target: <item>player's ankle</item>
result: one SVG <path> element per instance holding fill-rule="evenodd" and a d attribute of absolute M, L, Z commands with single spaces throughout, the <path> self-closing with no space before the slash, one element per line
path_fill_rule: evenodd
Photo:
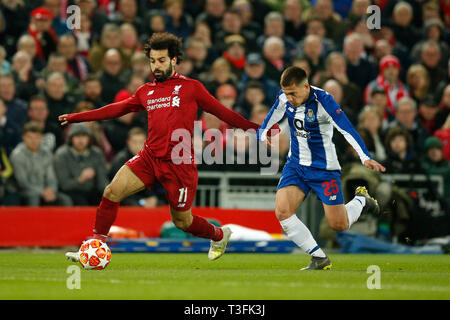
<path fill-rule="evenodd" d="M 100 240 L 104 242 L 106 242 L 108 237 L 107 235 L 98 234 L 94 233 L 93 238 L 99 240 Z"/>

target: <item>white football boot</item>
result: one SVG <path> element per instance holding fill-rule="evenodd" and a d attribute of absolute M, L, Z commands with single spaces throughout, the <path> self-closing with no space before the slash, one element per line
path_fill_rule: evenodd
<path fill-rule="evenodd" d="M 66 256 L 67 259 L 71 261 L 76 263 L 79 262 L 79 253 L 77 252 L 66 252 L 65 256 Z"/>
<path fill-rule="evenodd" d="M 213 261 L 219 258 L 225 253 L 226 247 L 229 241 L 230 237 L 232 233 L 231 229 L 228 227 L 224 227 L 222 228 L 223 234 L 223 239 L 219 241 L 215 241 L 211 240 L 210 249 L 208 255 L 209 260 Z"/>

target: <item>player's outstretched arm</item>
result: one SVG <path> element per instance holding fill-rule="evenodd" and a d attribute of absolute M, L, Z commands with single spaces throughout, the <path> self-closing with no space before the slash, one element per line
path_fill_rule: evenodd
<path fill-rule="evenodd" d="M 343 134 L 345 138 L 352 146 L 358 153 L 364 166 L 370 169 L 373 169 L 377 171 L 385 172 L 386 171 L 385 167 L 380 164 L 376 161 L 370 158 L 370 154 L 362 139 L 343 111 L 341 110 L 339 106 L 329 94 L 325 96 L 324 105 L 325 109 L 328 113 L 330 117 L 335 128 Z"/>
<path fill-rule="evenodd" d="M 207 91 L 201 83 L 197 81 L 197 101 L 201 109 L 214 115 L 221 120 L 233 127 L 238 128 L 245 130 L 251 129 L 258 130 L 259 125 L 248 120 L 238 113 L 228 108 L 223 105 Z M 273 129 L 277 129 L 279 133 L 279 127 L 277 125 L 271 128 Z"/>
<path fill-rule="evenodd" d="M 59 116 L 58 119 L 61 123 L 61 125 L 65 125 L 69 123 L 104 120 L 111 119 L 120 117 L 128 113 L 133 112 L 141 111 L 143 108 L 136 97 L 132 95 L 132 97 L 116 103 L 109 104 L 101 108 L 84 112 L 78 113 L 64 114 Z"/>
<path fill-rule="evenodd" d="M 265 141 L 271 147 L 271 133 L 274 128 L 277 128 L 276 134 L 280 133 L 280 130 L 277 123 L 283 118 L 286 110 L 286 100 L 284 96 L 280 98 L 280 94 L 274 104 L 268 114 L 265 118 L 262 124 L 257 131 L 257 141 Z M 283 92 L 280 89 L 280 93 Z"/>

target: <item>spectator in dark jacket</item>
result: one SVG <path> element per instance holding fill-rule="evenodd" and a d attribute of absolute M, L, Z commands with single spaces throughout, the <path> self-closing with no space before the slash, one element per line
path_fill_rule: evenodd
<path fill-rule="evenodd" d="M 4 150 L 6 155 L 9 156 L 12 151 L 21 141 L 21 131 L 19 126 L 15 122 L 8 119 L 6 115 L 7 113 L 7 108 L 4 102 L 0 98 L 0 145 Z"/>
<path fill-rule="evenodd" d="M 396 111 L 395 120 L 390 123 L 390 128 L 394 127 L 399 126 L 407 130 L 412 137 L 413 142 L 410 145 L 416 153 L 421 153 L 423 150 L 425 140 L 428 136 L 427 130 L 424 128 L 418 119 L 418 115 L 417 106 L 414 100 L 408 97 L 404 97 L 398 101 L 398 106 Z"/>
<path fill-rule="evenodd" d="M 83 83 L 83 99 L 81 100 L 87 101 L 93 103 L 93 104 L 95 108 L 99 108 L 104 106 L 108 103 L 102 100 L 102 84 L 100 81 L 99 77 L 91 73 Z"/>
<path fill-rule="evenodd" d="M 25 123 L 26 119 L 27 105 L 26 101 L 16 97 L 16 87 L 13 76 L 10 74 L 6 74 L 4 75 L 0 75 L 0 97 L 3 101 L 7 107 L 7 113 L 6 115 L 9 121 L 13 122 L 20 127 Z"/>
<path fill-rule="evenodd" d="M 58 205 L 71 206 L 72 202 L 68 196 L 58 192 L 58 182 L 55 173 L 53 163 L 53 153 L 40 144 L 43 138 L 42 129 L 36 124 L 30 121 L 24 125 L 22 136 L 23 142 L 18 145 L 13 151 L 10 158 L 14 171 L 14 175 L 18 185 L 23 204 L 31 206 L 50 205 Z"/>
<path fill-rule="evenodd" d="M 302 18 L 302 10 L 303 12 L 302 4 L 300 0 L 286 0 L 284 6 L 284 11 L 283 11 L 285 22 L 286 35 L 290 36 L 296 40 L 296 41 L 300 41 L 305 33 L 306 29 L 306 25 Z"/>
<path fill-rule="evenodd" d="M 122 59 L 120 54 L 117 49 L 110 49 L 104 54 L 103 64 L 103 68 L 99 74 L 99 78 L 102 85 L 102 100 L 106 103 L 112 103 L 118 91 L 119 91 L 125 87 L 128 80 L 128 77 L 126 73 L 121 71 L 122 65 Z"/>
<path fill-rule="evenodd" d="M 244 69 L 244 74 L 242 75 L 240 83 L 238 83 L 238 88 L 242 93 L 245 89 L 246 85 L 249 81 L 257 81 L 263 84 L 265 94 L 266 98 L 264 102 L 267 105 L 272 105 L 275 100 L 277 96 L 279 91 L 279 87 L 278 83 L 268 77 L 265 72 L 266 64 L 262 56 L 258 53 L 249 53 L 246 59 L 246 63 Z"/>
<path fill-rule="evenodd" d="M 186 40 L 192 32 L 193 26 L 193 20 L 191 16 L 184 11 L 185 4 L 183 0 L 166 0 L 164 3 L 166 13 L 166 20 L 165 30 L 177 36 L 182 38 L 182 40 Z"/>
<path fill-rule="evenodd" d="M 367 59 L 363 57 L 364 49 L 362 40 L 358 34 L 351 34 L 345 37 L 343 47 L 343 52 L 346 58 L 347 62 L 347 75 L 350 81 L 351 81 L 358 85 L 363 92 L 369 82 L 376 78 L 377 74 L 377 69 L 376 65 L 372 63 Z"/>
<path fill-rule="evenodd" d="M 48 121 L 49 112 L 48 108 L 47 101 L 43 95 L 37 95 L 30 98 L 28 112 L 28 120 L 37 123 L 43 131 L 43 138 L 42 143 L 45 147 L 53 152 L 57 148 L 63 144 L 62 130 L 60 125 Z"/>
<path fill-rule="evenodd" d="M 429 40 L 423 44 L 421 51 L 421 60 L 420 62 L 424 65 L 428 72 L 430 76 L 430 88 L 436 88 L 441 81 L 445 81 L 447 78 L 447 71 L 441 65 L 442 54 L 441 49 L 438 43 L 434 41 Z"/>
<path fill-rule="evenodd" d="M 417 157 L 412 148 L 412 137 L 405 128 L 398 127 L 394 127 L 389 129 L 386 135 L 385 142 L 385 148 L 387 152 L 387 157 L 383 164 L 386 168 L 386 173 L 392 174 L 401 173 L 421 173 L 423 170 Z"/>
<path fill-rule="evenodd" d="M 393 19 L 392 24 L 392 29 L 394 33 L 395 39 L 404 45 L 410 50 L 411 50 L 414 44 L 421 36 L 418 30 L 412 25 L 413 13 L 413 8 L 408 2 L 404 1 L 400 1 L 395 5 L 392 16 Z"/>
<path fill-rule="evenodd" d="M 66 144 L 60 147 L 56 152 L 54 161 L 56 174 L 61 190 L 68 194 L 75 205 L 83 206 L 90 205 L 97 205 L 101 198 L 102 193 L 108 182 L 107 173 L 106 161 L 101 150 L 97 147 L 91 145 L 91 134 L 87 125 L 74 123 L 71 127 L 66 140 Z"/>
<path fill-rule="evenodd" d="M 444 183 L 444 195 L 446 199 L 450 199 L 450 162 L 443 157 L 443 153 L 441 141 L 436 137 L 428 137 L 425 142 L 425 149 L 426 153 L 421 162 L 422 166 L 427 174 L 439 175 L 443 177 Z"/>
<path fill-rule="evenodd" d="M 48 121 L 57 125 L 61 124 L 58 119 L 58 116 L 62 114 L 71 113 L 75 106 L 75 101 L 73 97 L 67 93 L 66 82 L 64 76 L 60 73 L 54 72 L 48 76 L 45 85 L 45 97 L 47 101 L 49 109 L 49 117 Z"/>

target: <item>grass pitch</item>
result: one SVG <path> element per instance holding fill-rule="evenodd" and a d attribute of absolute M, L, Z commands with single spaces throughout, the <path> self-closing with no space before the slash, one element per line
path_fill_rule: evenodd
<path fill-rule="evenodd" d="M 306 266 L 311 259 L 305 254 L 226 254 L 217 261 L 209 262 L 206 253 L 198 254 L 186 254 L 113 253 L 112 260 L 107 269 L 99 271 L 91 271 L 80 269 L 80 289 L 67 289 L 67 279 L 74 274 L 66 273 L 69 266 L 80 266 L 66 261 L 63 251 L 31 251 L 0 251 L 0 299 L 112 299 L 205 300 L 233 300 L 254 299 L 258 300 L 345 299 L 450 299 L 450 255 L 330 255 L 334 268 L 329 271 L 299 271 L 299 268 Z M 380 269 L 380 279 L 381 289 L 367 289 L 368 278 L 373 274 L 366 273 L 370 265 L 377 265 Z"/>

